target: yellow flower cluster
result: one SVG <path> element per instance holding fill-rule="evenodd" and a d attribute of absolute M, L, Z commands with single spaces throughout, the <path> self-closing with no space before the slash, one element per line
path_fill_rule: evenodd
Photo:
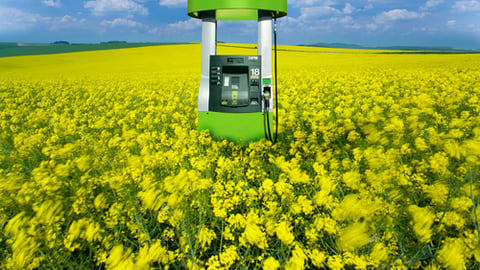
<path fill-rule="evenodd" d="M 0 66 L 12 67 L 0 76 L 0 269 L 294 269 L 476 269 L 480 267 L 480 55 L 401 55 L 341 50 L 337 53 L 303 52 L 301 47 L 286 47 L 279 53 L 280 135 L 276 145 L 264 140 L 244 145 L 212 140 L 208 131 L 197 132 L 196 106 L 199 72 L 199 61 L 200 44 L 192 44 L 49 56 L 0 59 Z M 244 54 L 255 50 L 219 47 L 219 53 Z M 93 59 L 102 63 L 95 71 L 84 70 Z M 64 58 L 74 63 L 61 68 L 53 67 Z M 42 62 L 56 73 L 47 75 L 42 66 L 34 65 Z M 157 64 L 167 59 L 171 66 Z M 132 63 L 129 71 L 124 63 Z"/>

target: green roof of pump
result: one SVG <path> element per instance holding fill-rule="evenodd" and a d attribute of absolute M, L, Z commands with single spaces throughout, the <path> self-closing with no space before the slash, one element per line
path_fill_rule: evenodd
<path fill-rule="evenodd" d="M 287 15 L 287 0 L 188 0 L 188 16 L 199 18 L 201 17 L 200 13 L 207 11 L 216 11 L 216 20 L 258 20 L 258 11 L 261 10 L 274 12 L 274 16 L 278 18 Z"/>

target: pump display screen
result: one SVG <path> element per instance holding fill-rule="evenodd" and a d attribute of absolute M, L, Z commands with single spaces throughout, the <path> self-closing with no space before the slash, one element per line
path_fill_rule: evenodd
<path fill-rule="evenodd" d="M 227 63 L 239 64 L 243 64 L 244 63 L 244 59 L 242 58 L 227 58 Z"/>
<path fill-rule="evenodd" d="M 239 89 L 240 85 L 240 77 L 238 76 L 233 76 L 231 80 L 231 85 L 232 89 L 236 89 L 235 90 Z"/>

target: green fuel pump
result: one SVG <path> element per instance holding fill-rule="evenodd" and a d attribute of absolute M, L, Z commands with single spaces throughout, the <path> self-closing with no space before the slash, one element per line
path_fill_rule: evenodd
<path fill-rule="evenodd" d="M 273 86 L 276 86 L 276 69 L 275 73 L 275 83 L 272 79 L 272 18 L 275 23 L 274 33 L 275 45 L 275 70 L 276 68 L 276 19 L 287 15 L 287 0 L 188 0 L 188 15 L 202 20 L 202 42 L 201 75 L 198 98 L 198 131 L 209 129 L 213 138 L 218 139 L 224 138 L 239 143 L 245 143 L 258 140 L 265 137 L 273 142 L 277 141 L 276 136 L 272 136 L 273 112 Z M 217 20 L 258 20 L 258 50 L 257 55 L 217 55 L 216 49 L 217 41 Z M 278 121 L 276 121 L 276 129 L 278 132 Z M 279 101 L 275 96 L 275 102 Z"/>

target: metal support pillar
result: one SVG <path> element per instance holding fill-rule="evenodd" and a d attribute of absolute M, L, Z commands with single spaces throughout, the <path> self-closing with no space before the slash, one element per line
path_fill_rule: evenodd
<path fill-rule="evenodd" d="M 262 60 L 262 67 L 261 71 L 262 75 L 262 90 L 265 87 L 270 87 L 271 91 L 271 96 L 270 100 L 269 111 L 272 112 L 273 104 L 273 96 L 272 67 L 272 15 L 267 12 L 260 12 L 258 19 L 258 55 L 260 55 Z"/>
<path fill-rule="evenodd" d="M 202 18 L 202 47 L 201 70 L 201 77 L 199 90 L 198 107 L 198 111 L 209 111 L 208 103 L 209 105 L 209 88 L 210 84 L 209 80 L 210 72 L 209 68 L 210 66 L 210 55 L 216 55 L 217 31 L 217 24 L 214 13 L 213 15 L 207 14 Z"/>

